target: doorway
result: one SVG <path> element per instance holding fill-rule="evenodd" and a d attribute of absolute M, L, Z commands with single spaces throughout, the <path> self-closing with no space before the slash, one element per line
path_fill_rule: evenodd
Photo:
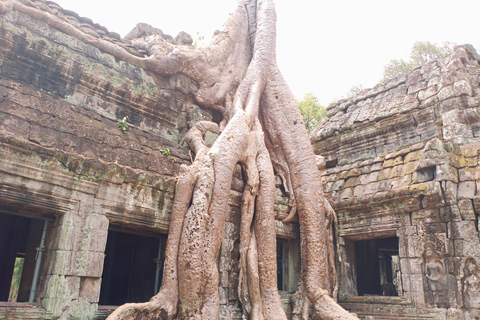
<path fill-rule="evenodd" d="M 355 254 L 357 269 L 357 288 L 359 296 L 371 295 L 398 296 L 398 284 L 397 273 L 399 269 L 399 243 L 397 237 L 385 238 L 355 241 Z"/>
<path fill-rule="evenodd" d="M 163 274 L 163 270 L 164 252 L 166 237 L 154 237 L 124 232 L 113 230 L 109 230 L 105 254 L 105 258 L 99 304 L 116 306 L 121 305 L 127 302 L 145 302 L 158 292 Z"/>

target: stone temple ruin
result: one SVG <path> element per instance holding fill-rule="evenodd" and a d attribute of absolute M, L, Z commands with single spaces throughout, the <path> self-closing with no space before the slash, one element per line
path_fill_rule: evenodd
<path fill-rule="evenodd" d="M 189 150 L 182 141 L 184 133 L 199 119 L 217 120 L 219 115 L 194 105 L 192 95 L 196 88 L 196 82 L 178 73 L 157 83 L 141 69 L 122 61 L 52 27 L 26 13 L 13 10 L 0 14 L 0 319 L 104 319 L 121 303 L 147 301 L 161 286 L 162 264 L 176 177 L 180 166 L 191 162 Z M 480 190 L 480 58 L 471 45 L 458 46 L 452 54 L 328 107 L 329 119 L 311 134 L 315 153 L 325 157 L 324 187 L 338 216 L 336 254 L 339 287 L 337 298 L 343 307 L 366 319 L 480 319 L 480 255 L 479 236 Z M 219 265 L 222 319 L 242 319 L 237 297 L 240 200 L 244 183 L 239 169 L 233 180 L 230 201 L 231 210 L 226 222 Z M 300 272 L 299 231 L 297 222 L 281 222 L 288 214 L 288 197 L 278 177 L 276 209 L 277 237 L 278 285 L 286 311 L 292 313 L 292 298 Z M 139 55 L 126 39 L 49 1 L 24 1 L 28 5 L 56 16 L 93 37 L 115 43 Z M 171 40 L 180 45 L 191 45 L 187 35 L 182 34 Z M 131 124 L 124 134 L 118 124 L 125 116 Z"/>

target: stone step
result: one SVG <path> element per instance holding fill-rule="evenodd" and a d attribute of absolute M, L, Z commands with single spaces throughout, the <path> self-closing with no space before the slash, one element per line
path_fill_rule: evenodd
<path fill-rule="evenodd" d="M 399 297 L 350 297 L 341 303 L 342 307 L 349 311 L 357 314 L 361 318 L 371 320 L 398 320 L 402 319 L 415 320 L 424 320 L 428 319 L 435 320 L 445 319 L 445 316 L 441 312 L 413 306 L 408 300 Z"/>

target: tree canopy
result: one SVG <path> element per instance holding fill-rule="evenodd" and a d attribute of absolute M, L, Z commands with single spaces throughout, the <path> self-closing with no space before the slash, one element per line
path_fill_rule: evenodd
<path fill-rule="evenodd" d="M 410 59 L 406 61 L 403 59 L 393 59 L 384 67 L 384 71 L 382 81 L 393 78 L 407 72 L 411 71 L 416 68 L 442 56 L 453 52 L 454 43 L 446 42 L 440 45 L 427 41 L 416 41 L 411 49 Z"/>
<path fill-rule="evenodd" d="M 313 131 L 313 129 L 317 126 L 324 120 L 327 118 L 327 114 L 326 107 L 320 104 L 317 97 L 312 93 L 310 92 L 305 94 L 303 100 L 296 100 L 304 121 L 306 127 L 309 134 Z"/>

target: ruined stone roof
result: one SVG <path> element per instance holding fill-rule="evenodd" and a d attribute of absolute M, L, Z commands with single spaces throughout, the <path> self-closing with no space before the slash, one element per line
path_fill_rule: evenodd
<path fill-rule="evenodd" d="M 47 12 L 57 17 L 82 31 L 87 34 L 96 38 L 111 42 L 122 47 L 130 53 L 141 57 L 146 55 L 146 52 L 135 47 L 130 44 L 129 34 L 123 39 L 120 34 L 110 31 L 105 27 L 95 22 L 89 18 L 80 16 L 76 12 L 62 8 L 62 7 L 53 1 L 35 0 L 18 0 L 25 5 Z M 140 29 L 144 29 L 155 30 L 156 33 L 161 35 L 166 40 L 170 42 L 178 42 L 178 44 L 191 44 L 192 41 L 190 36 L 182 32 L 174 39 L 172 36 L 165 34 L 159 29 L 154 28 L 144 23 L 139 23 L 137 26 L 131 33 L 140 27 Z M 137 34 L 137 36 L 144 36 L 141 34 Z"/>
<path fill-rule="evenodd" d="M 92 36 L 106 40 L 123 46 L 127 46 L 129 45 L 128 41 L 123 40 L 121 36 L 117 33 L 109 31 L 106 27 L 94 22 L 89 18 L 79 16 L 77 13 L 63 8 L 53 1 L 33 0 L 34 1 L 26 0 L 19 0 L 24 4 L 49 13 L 65 21 L 86 33 Z"/>
<path fill-rule="evenodd" d="M 327 109 L 329 120 L 321 124 L 313 133 L 311 138 L 316 153 L 325 156 L 327 161 L 340 161 L 344 163 L 351 162 L 360 157 L 369 158 L 378 156 L 384 153 L 394 151 L 400 146 L 411 145 L 427 139 L 435 134 L 435 124 L 425 125 L 430 121 L 438 121 L 438 115 L 426 115 L 434 111 L 431 107 L 438 103 L 445 105 L 453 98 L 461 98 L 467 100 L 465 104 L 478 104 L 480 94 L 479 81 L 479 67 L 480 57 L 471 45 L 457 46 L 454 53 L 437 60 L 432 61 L 416 69 L 411 72 L 381 83 L 373 88 L 364 90 L 352 97 L 330 105 Z M 416 130 L 407 132 L 403 129 L 415 126 Z M 342 146 L 349 145 L 348 151 Z M 374 138 L 382 137 L 382 141 Z"/>

